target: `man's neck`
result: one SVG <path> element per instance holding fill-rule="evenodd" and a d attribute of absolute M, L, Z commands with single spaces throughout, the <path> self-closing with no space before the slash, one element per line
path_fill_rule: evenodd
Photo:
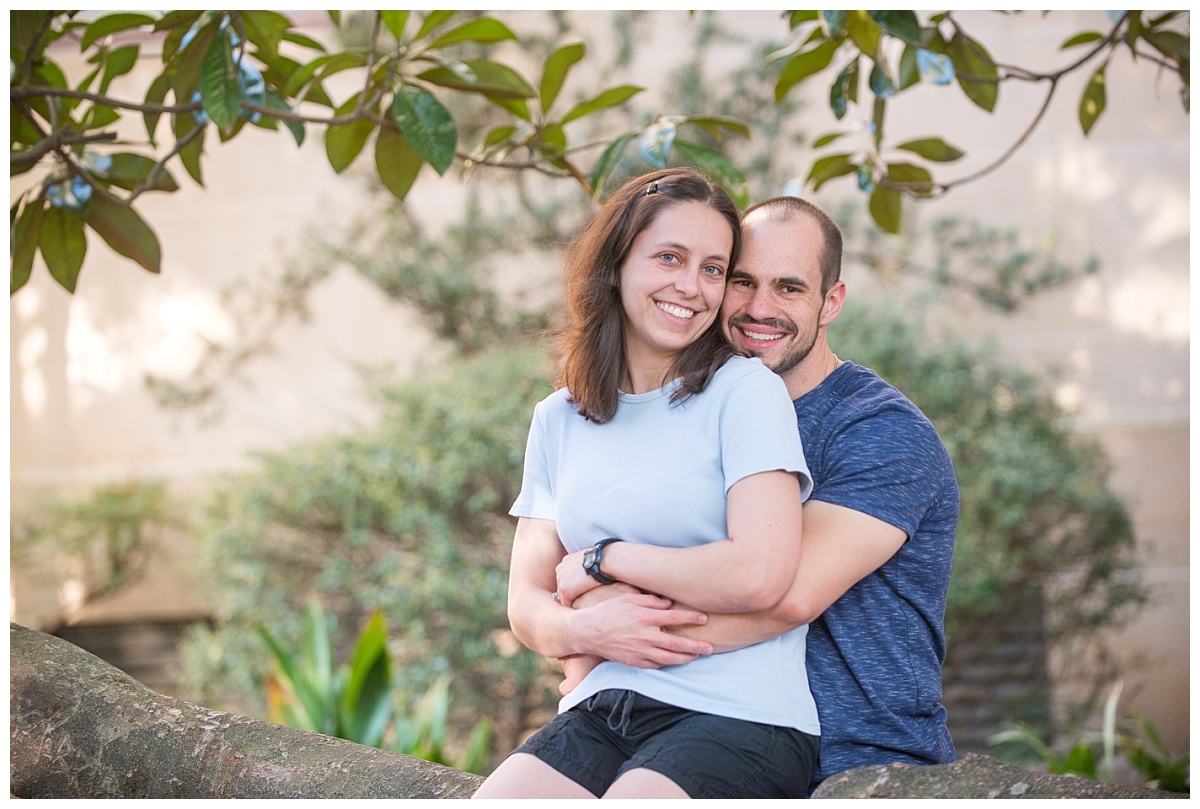
<path fill-rule="evenodd" d="M 814 345 L 807 357 L 800 363 L 782 376 L 792 399 L 798 399 L 820 385 L 842 362 L 830 349 L 822 336 Z"/>

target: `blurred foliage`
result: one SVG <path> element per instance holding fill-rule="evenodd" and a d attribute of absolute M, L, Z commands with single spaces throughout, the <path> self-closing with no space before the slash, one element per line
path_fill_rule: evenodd
<path fill-rule="evenodd" d="M 340 628 L 356 626 L 377 610 L 397 632 L 396 682 L 406 693 L 423 693 L 451 672 L 451 727 L 470 730 L 482 718 L 493 718 L 499 746 L 512 745 L 534 711 L 545 710 L 553 683 L 542 680 L 543 661 L 519 646 L 507 628 L 506 575 L 512 524 L 506 513 L 520 486 L 523 449 L 533 404 L 549 393 L 546 350 L 519 343 L 444 362 L 401 382 L 374 381 L 378 423 L 258 456 L 254 470 L 217 485 L 199 535 L 204 563 L 202 574 L 214 593 L 214 627 L 197 627 L 183 645 L 186 682 L 202 705 L 229 705 L 232 700 L 246 712 L 262 714 L 259 685 L 266 673 L 256 624 L 268 624 L 277 638 L 301 638 L 307 600 L 318 597 Z M 344 648 L 350 641 L 343 631 L 334 643 Z"/>
<path fill-rule="evenodd" d="M 276 667 L 266 681 L 270 721 L 399 752 L 469 772 L 483 773 L 492 728 L 488 719 L 481 720 L 471 733 L 467 749 L 459 756 L 451 756 L 446 749 L 449 700 L 449 675 L 439 677 L 422 697 L 409 706 L 394 682 L 385 621 L 379 612 L 373 613 L 360 632 L 350 662 L 335 667 L 328 620 L 318 600 L 308 602 L 308 619 L 299 653 L 292 653 L 261 624 L 256 628 L 272 655 Z"/>
<path fill-rule="evenodd" d="M 100 599 L 139 581 L 159 549 L 159 534 L 164 528 L 181 524 L 180 506 L 172 498 L 165 483 L 157 479 L 100 485 L 83 497 L 57 499 L 14 520 L 11 529 L 10 555 L 13 561 L 27 561 L 33 554 L 50 555 L 61 568 L 59 578 L 80 582 L 82 586 L 77 606 Z"/>
<path fill-rule="evenodd" d="M 1076 733 L 1070 746 L 1063 750 L 1048 744 L 1034 728 L 1022 723 L 1015 723 L 992 735 L 988 742 L 997 748 L 997 754 L 1019 763 L 1026 763 L 1031 757 L 1042 764 L 1050 773 L 1072 775 L 1110 783 L 1119 781 L 1116 761 L 1119 756 L 1139 775 L 1138 784 L 1144 788 L 1190 794 L 1190 754 L 1175 755 L 1166 748 L 1153 724 L 1138 712 L 1128 709 L 1118 715 L 1119 699 L 1122 685 L 1119 681 L 1111 690 L 1105 704 L 1104 717 L 1101 730 L 1091 733 Z"/>

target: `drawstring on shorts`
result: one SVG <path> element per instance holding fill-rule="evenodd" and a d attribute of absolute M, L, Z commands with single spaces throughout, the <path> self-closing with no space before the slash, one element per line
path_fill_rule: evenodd
<path fill-rule="evenodd" d="M 620 690 L 608 713 L 607 724 L 610 730 L 623 736 L 627 735 L 636 693 L 630 690 Z M 600 692 L 590 697 L 586 703 L 586 708 L 590 711 L 598 711 L 599 704 L 608 692 Z"/>

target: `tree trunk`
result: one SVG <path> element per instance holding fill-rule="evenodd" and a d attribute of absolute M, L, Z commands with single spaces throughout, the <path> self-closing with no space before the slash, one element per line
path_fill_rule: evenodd
<path fill-rule="evenodd" d="M 467 798 L 482 780 L 477 776 L 404 755 L 202 707 L 153 692 L 103 661 L 60 639 L 10 623 L 10 793 L 19 798 Z"/>

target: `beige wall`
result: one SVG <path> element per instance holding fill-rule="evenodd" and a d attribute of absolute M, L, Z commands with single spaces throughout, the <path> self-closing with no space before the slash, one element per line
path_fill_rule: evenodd
<path fill-rule="evenodd" d="M 368 416 L 348 361 L 393 362 L 405 369 L 431 346 L 410 318 L 348 269 L 337 270 L 314 297 L 311 324 L 284 330 L 276 354 L 251 365 L 249 385 L 229 384 L 225 418 L 211 426 L 157 408 L 141 382 L 144 372 L 185 374 L 199 354 L 199 334 L 225 338 L 233 326 L 218 297 L 228 282 L 276 270 L 303 249 L 305 235 L 344 222 L 359 193 L 353 179 L 332 175 L 315 131 L 300 150 L 287 137 L 255 130 L 224 146 L 209 148 L 205 191 L 180 176 L 183 191 L 138 205 L 159 232 L 165 255 L 162 276 L 153 276 L 116 257 L 97 239 L 92 239 L 79 290 L 69 297 L 38 266 L 33 281 L 10 301 L 10 497 L 15 514 L 48 491 L 161 475 L 190 492 L 211 472 L 236 467 L 251 448 L 273 447 Z M 1004 169 L 920 208 L 923 219 L 953 213 L 1019 229 L 1028 239 L 1056 238 L 1064 261 L 1095 253 L 1103 265 L 1098 275 L 1043 297 L 1018 316 L 980 322 L 1015 362 L 1066 367 L 1059 398 L 1076 412 L 1080 429 L 1099 438 L 1112 454 L 1115 487 L 1132 509 L 1144 561 L 1142 574 L 1157 599 L 1117 642 L 1129 661 L 1125 692 L 1177 750 L 1188 748 L 1189 663 L 1190 189 L 1190 128 L 1171 81 L 1119 55 L 1109 73 L 1109 111 L 1085 140 L 1074 116 L 1083 78 L 1065 82 L 1046 121 Z M 941 133 L 969 154 L 942 176 L 960 177 L 987 163 L 1012 144 L 1041 101 L 1038 88 L 1004 85 L 996 115 L 988 116 L 958 98 L 957 90 L 923 90 L 895 107 L 889 123 L 895 138 Z M 1082 26 L 1104 27 L 1101 12 L 1056 12 L 1037 26 L 985 12 L 963 16 L 997 60 L 1046 67 L 1063 64 L 1057 45 Z M 176 562 L 154 582 L 92 610 L 88 617 L 124 616 L 140 609 L 188 615 L 204 608 L 203 593 L 188 589 L 186 563 Z M 63 609 L 55 588 L 18 569 L 10 576 L 14 621 L 53 627 Z M 684 12 L 658 12 L 654 46 L 640 53 L 634 81 L 649 82 L 657 54 L 672 54 L 675 32 L 691 24 Z M 787 31 L 777 12 L 722 12 L 726 26 L 783 40 Z M 460 189 L 429 174 L 410 197 L 424 211 L 451 210 Z M 802 122 L 808 132 L 826 132 L 835 125 L 818 97 Z M 816 200 L 826 206 L 845 196 L 844 184 L 832 183 Z M 186 560 L 186 537 L 172 539 Z M 796 155 L 799 171 L 806 171 L 809 155 Z"/>

